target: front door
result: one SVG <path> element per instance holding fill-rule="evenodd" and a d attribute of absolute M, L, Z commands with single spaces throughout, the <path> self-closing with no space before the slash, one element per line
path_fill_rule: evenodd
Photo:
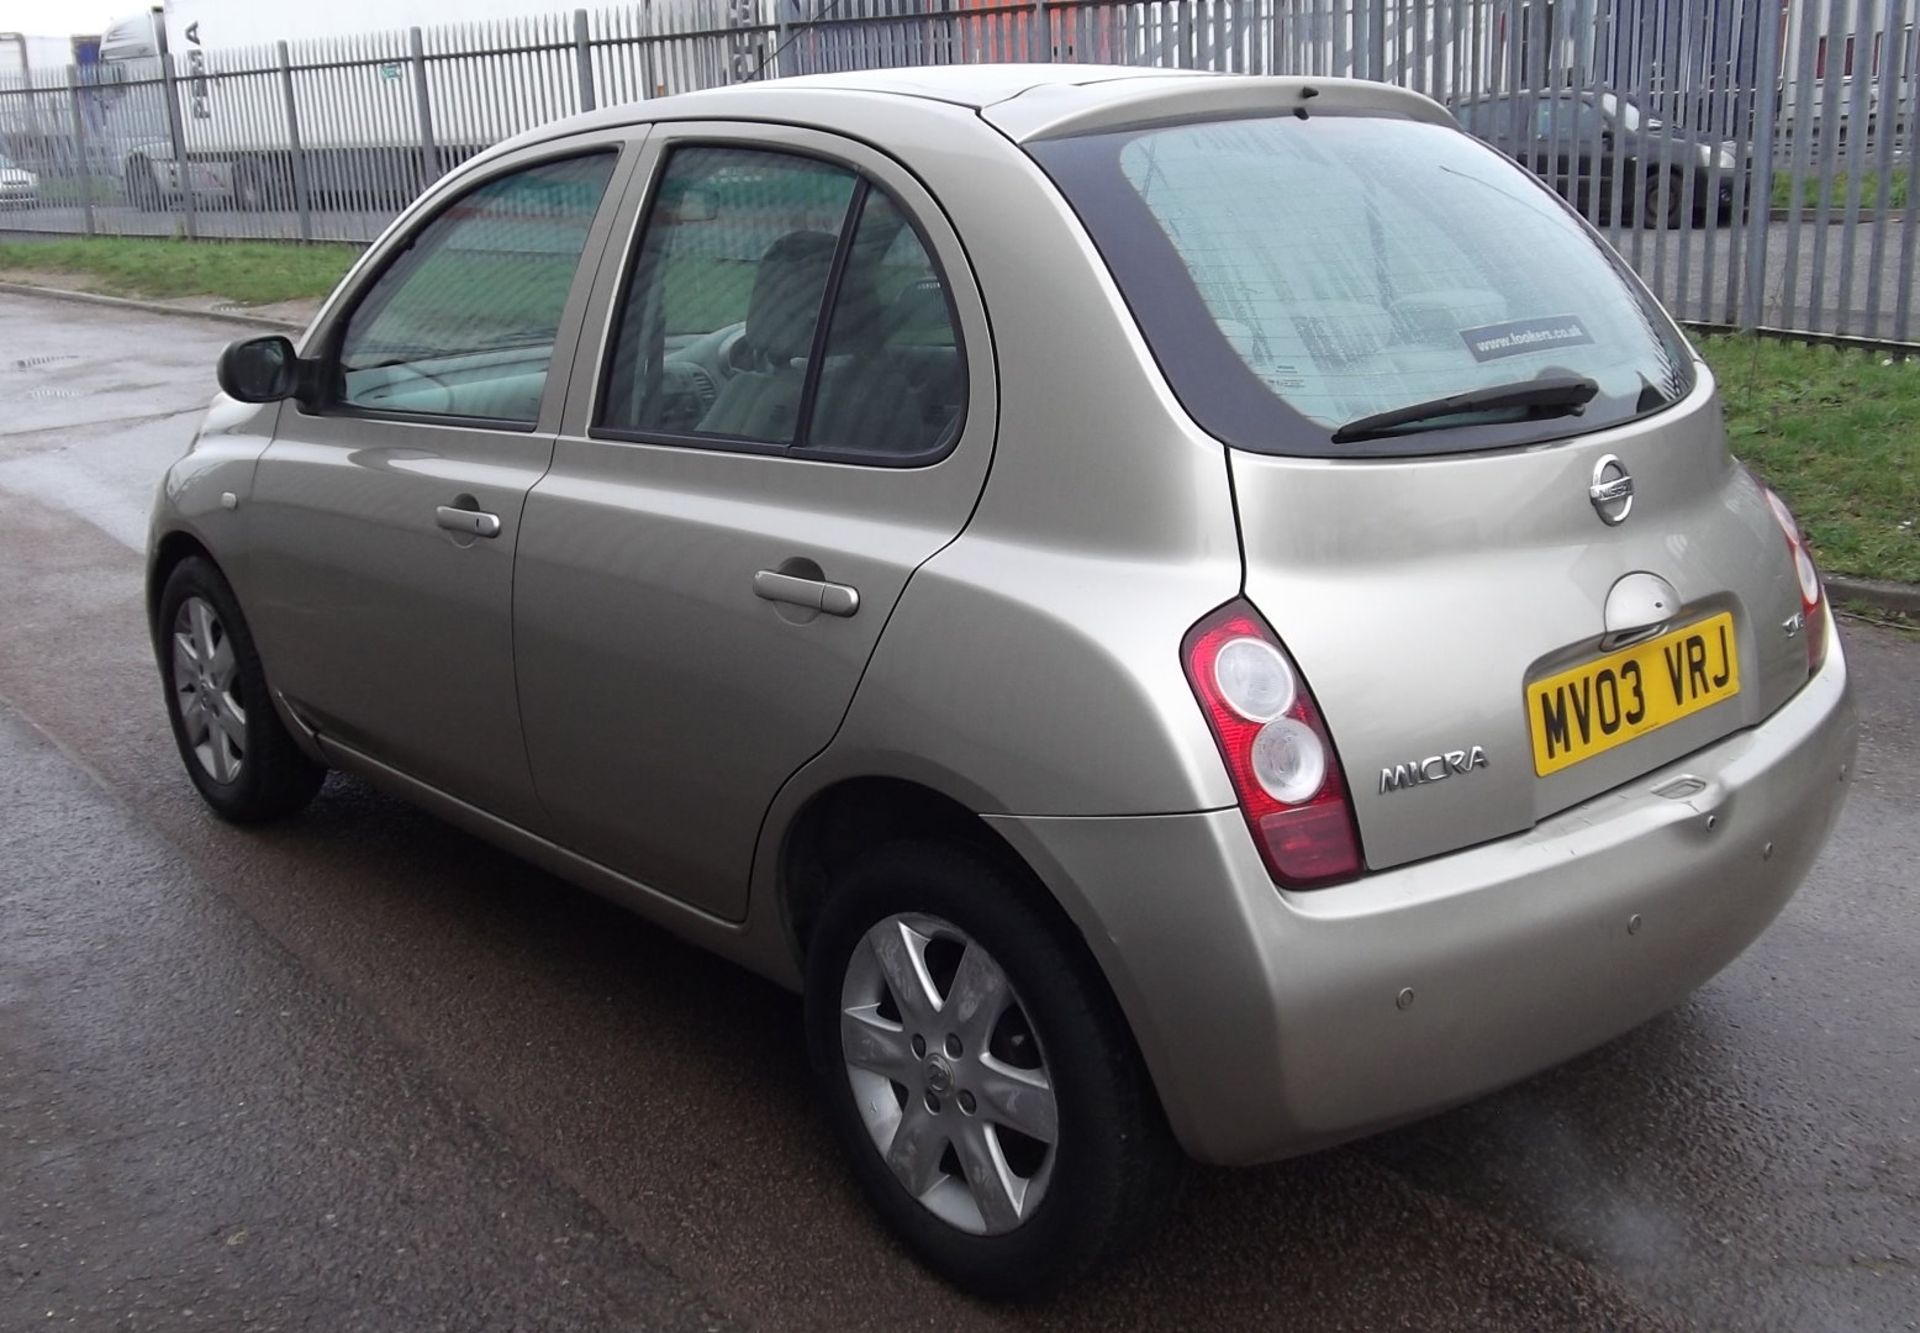
<path fill-rule="evenodd" d="M 994 397 L 986 323 L 961 250 L 933 199 L 894 161 L 867 147 L 816 131 L 721 124 L 659 126 L 633 190 L 652 199 L 622 275 L 603 264 L 605 349 L 584 353 L 551 470 L 528 496 L 518 560 L 514 643 L 533 778 L 563 843 L 624 874 L 726 919 L 741 919 L 760 820 L 782 783 L 833 738 L 893 605 L 918 567 L 960 532 L 981 489 L 992 443 Z"/>
<path fill-rule="evenodd" d="M 319 364 L 317 401 L 283 409 L 274 441 L 260 461 L 249 505 L 255 542 L 247 607 L 275 684 L 321 735 L 517 823 L 539 824 L 522 743 L 513 676 L 511 610 L 513 560 L 526 493 L 546 470 L 592 272 L 581 272 L 611 220 L 599 220 L 620 154 L 617 142 L 542 149 L 537 159 L 506 164 L 392 241 L 307 349 Z"/>

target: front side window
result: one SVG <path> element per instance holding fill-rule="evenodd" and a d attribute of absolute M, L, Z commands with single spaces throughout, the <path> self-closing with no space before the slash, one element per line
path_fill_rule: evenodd
<path fill-rule="evenodd" d="M 1561 201 L 1505 158 L 1449 127 L 1377 116 L 1323 115 L 1241 119 L 1066 138 L 1029 146 L 1090 231 L 1184 407 L 1204 428 L 1232 445 L 1269 452 L 1321 456 L 1435 453 L 1539 442 L 1616 424 L 1677 401 L 1692 385 L 1692 358 L 1669 321 Z M 1506 402 L 1471 414 L 1427 415 L 1396 428 L 1365 428 L 1367 419 L 1464 393 Z M 1576 405 L 1524 402 L 1531 381 L 1584 391 L 1590 380 L 1592 397 Z"/>
<path fill-rule="evenodd" d="M 616 161 L 611 151 L 542 164 L 492 179 L 453 201 L 420 231 L 370 288 L 347 322 L 336 359 L 333 390 L 337 403 L 355 408 L 532 425 L 536 421 L 556 335 L 590 227 Z"/>
<path fill-rule="evenodd" d="M 666 162 L 622 302 L 604 377 L 597 426 L 617 434 L 670 440 L 734 442 L 884 463 L 923 458 L 949 440 L 961 413 L 965 376 L 948 291 L 917 229 L 890 196 L 845 166 L 793 154 L 727 146 L 694 146 L 675 150 Z"/>

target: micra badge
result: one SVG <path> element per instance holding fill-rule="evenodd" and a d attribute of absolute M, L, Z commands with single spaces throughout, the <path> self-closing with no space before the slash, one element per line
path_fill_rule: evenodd
<path fill-rule="evenodd" d="M 1488 766 L 1487 754 L 1482 746 L 1474 745 L 1466 749 L 1450 751 L 1417 760 L 1385 767 L 1380 770 L 1379 793 L 1384 794 L 1438 781 Z"/>

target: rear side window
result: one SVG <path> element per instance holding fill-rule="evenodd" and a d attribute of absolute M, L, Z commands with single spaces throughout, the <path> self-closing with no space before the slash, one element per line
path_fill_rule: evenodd
<path fill-rule="evenodd" d="M 1578 138 L 1589 138 L 1597 135 L 1601 128 L 1597 111 L 1591 103 L 1579 97 L 1560 96 L 1538 102 L 1535 115 L 1535 137 L 1542 140 Z"/>
<path fill-rule="evenodd" d="M 1506 159 L 1450 127 L 1372 116 L 1285 116 L 1180 125 L 1040 142 L 1029 150 L 1062 189 L 1101 250 L 1182 405 L 1204 428 L 1234 446 L 1276 453 L 1321 456 L 1437 453 L 1537 442 L 1616 424 L 1674 402 L 1692 386 L 1691 358 L 1671 324 L 1612 255 L 1558 199 Z M 1565 377 L 1590 378 L 1599 392 L 1577 415 L 1549 417 L 1514 408 L 1434 421 L 1382 438 L 1335 444 L 1342 424 L 1464 392 Z"/>
<path fill-rule="evenodd" d="M 1536 114 L 1536 104 L 1527 97 L 1499 97 L 1475 101 L 1455 110 L 1456 117 L 1469 132 L 1484 139 L 1506 140 L 1525 135 L 1530 118 Z"/>
<path fill-rule="evenodd" d="M 589 230 L 615 163 L 615 153 L 601 153 L 534 166 L 487 181 L 444 207 L 383 272 L 350 316 L 340 342 L 334 378 L 335 401 L 350 407 L 532 424 L 537 418 L 555 337 Z"/>
<path fill-rule="evenodd" d="M 828 292 L 834 257 L 859 183 L 856 173 L 836 164 L 797 155 L 754 149 L 694 146 L 673 151 L 660 180 L 620 311 L 600 416 L 600 425 L 647 434 L 724 437 L 767 445 L 788 446 L 796 437 L 809 357 Z"/>

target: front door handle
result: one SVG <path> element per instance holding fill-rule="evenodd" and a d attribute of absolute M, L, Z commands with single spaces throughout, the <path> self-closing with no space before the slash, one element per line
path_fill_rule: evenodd
<path fill-rule="evenodd" d="M 858 591 L 851 586 L 762 569 L 753 576 L 753 587 L 755 595 L 765 600 L 791 604 L 843 618 L 855 615 L 860 605 Z"/>
<path fill-rule="evenodd" d="M 449 531 L 481 538 L 493 538 L 498 536 L 501 530 L 501 521 L 498 515 L 454 506 L 442 505 L 436 508 L 436 519 L 438 526 Z"/>

